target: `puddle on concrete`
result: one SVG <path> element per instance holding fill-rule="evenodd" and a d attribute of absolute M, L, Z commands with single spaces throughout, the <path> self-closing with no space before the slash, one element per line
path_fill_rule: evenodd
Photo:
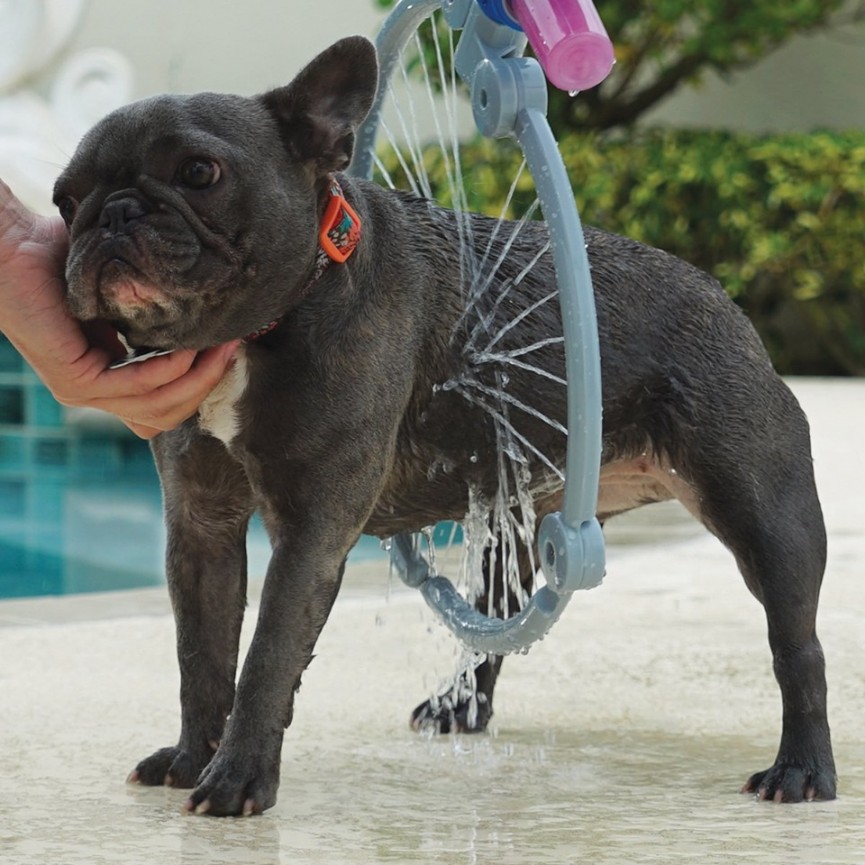
<path fill-rule="evenodd" d="M 294 816 L 295 826 L 279 829 L 279 852 L 287 862 L 286 849 L 320 849 L 319 857 L 308 861 L 335 862 L 320 847 L 352 839 L 360 861 L 452 863 L 458 862 L 527 865 L 578 862 L 604 863 L 649 862 L 715 863 L 756 859 L 767 864 L 797 861 L 861 863 L 865 844 L 865 831 L 858 803 L 819 803 L 784 809 L 744 797 L 731 789 L 730 756 L 759 764 L 762 749 L 739 742 L 668 737 L 654 732 L 581 736 L 573 731 L 543 730 L 501 733 L 497 738 L 474 742 L 463 738 L 425 744 L 399 743 L 385 754 L 370 747 L 341 764 L 340 782 L 307 777 L 293 785 L 292 801 L 281 806 L 282 813 Z M 855 795 L 864 792 L 861 774 L 855 781 Z"/>
<path fill-rule="evenodd" d="M 860 865 L 865 859 L 865 746 L 859 737 L 862 697 L 849 687 L 858 666 L 853 654 L 835 653 L 835 733 L 841 797 L 836 802 L 777 806 L 737 794 L 749 773 L 767 767 L 777 746 L 777 697 L 765 666 L 762 628 L 681 621 L 679 632 L 655 628 L 668 615 L 663 598 L 650 600 L 656 617 L 636 619 L 623 641 L 611 625 L 619 617 L 596 591 L 585 609 L 570 611 L 558 637 L 508 664 L 490 736 L 424 738 L 408 731 L 405 722 L 427 664 L 428 616 L 408 590 L 384 608 L 363 600 L 339 604 L 301 690 L 295 723 L 286 737 L 278 805 L 259 818 L 225 820 L 182 816 L 185 792 L 125 786 L 124 774 L 151 749 L 169 743 L 177 728 L 176 679 L 171 623 L 166 616 L 0 629 L 0 651 L 17 662 L 0 670 L 8 700 L 0 708 L 3 783 L 0 787 L 0 863 L 12 865 L 150 865 L 154 862 L 263 865 L 395 863 L 537 865 L 652 863 L 717 865 L 740 862 Z M 700 646 L 698 631 L 716 644 Z M 593 645 L 605 661 L 587 656 Z"/>
<path fill-rule="evenodd" d="M 524 865 L 683 863 L 706 865 L 751 861 L 774 865 L 798 862 L 861 864 L 865 850 L 863 748 L 846 780 L 846 796 L 834 802 L 780 807 L 739 795 L 731 786 L 730 762 L 759 763 L 764 749 L 744 741 L 665 736 L 652 731 L 584 736 L 567 729 L 502 731 L 494 738 L 451 737 L 431 742 L 404 735 L 390 741 L 331 743 L 326 750 L 299 748 L 284 764 L 280 803 L 261 818 L 224 820 L 180 816 L 182 792 L 109 786 L 99 793 L 86 788 L 72 806 L 58 802 L 48 812 L 26 808 L 0 834 L 6 850 L 16 852 L 3 863 L 56 862 L 93 865 L 163 861 L 188 865 L 234 863 L 333 863 L 414 863 Z M 44 804 L 51 794 L 48 787 L 26 791 Z M 122 825 L 113 824 L 111 812 L 123 814 Z"/>

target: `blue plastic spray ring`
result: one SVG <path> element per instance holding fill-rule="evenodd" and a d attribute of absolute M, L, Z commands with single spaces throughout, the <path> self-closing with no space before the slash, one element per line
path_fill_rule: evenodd
<path fill-rule="evenodd" d="M 377 132 L 390 76 L 417 27 L 436 10 L 441 10 L 449 27 L 461 31 L 452 66 L 469 87 L 476 126 L 486 137 L 514 137 L 522 150 L 550 232 L 563 329 L 568 397 L 568 441 L 562 511 L 547 514 L 536 532 L 539 557 L 546 585 L 535 591 L 521 611 L 505 620 L 486 616 L 473 609 L 447 578 L 435 574 L 424 554 L 420 535 L 399 534 L 392 539 L 391 558 L 399 577 L 408 585 L 419 589 L 428 605 L 465 646 L 481 654 L 503 654 L 523 650 L 550 631 L 575 591 L 594 587 L 603 580 L 605 559 L 603 536 L 596 514 L 602 446 L 602 402 L 600 358 L 593 292 L 585 241 L 570 181 L 546 116 L 547 90 L 543 71 L 534 59 L 521 57 L 527 38 L 509 22 L 494 16 L 507 14 L 507 0 L 400 0 L 378 34 L 377 44 L 381 65 L 380 85 L 374 106 L 358 133 L 351 174 L 369 179 L 373 176 Z"/>

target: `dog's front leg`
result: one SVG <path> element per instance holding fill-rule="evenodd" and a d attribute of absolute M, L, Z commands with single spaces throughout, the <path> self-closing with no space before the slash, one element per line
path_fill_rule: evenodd
<path fill-rule="evenodd" d="M 217 815 L 259 813 L 276 803 L 283 735 L 293 716 L 294 695 L 337 594 L 347 554 L 358 537 L 377 496 L 386 458 L 379 440 L 376 447 L 348 431 L 343 438 L 358 446 L 349 456 L 328 450 L 303 460 L 282 460 L 279 473 L 273 470 L 274 459 L 265 457 L 260 464 L 269 468 L 258 473 L 263 515 L 274 549 L 266 574 L 256 629 L 239 679 L 234 705 L 219 750 L 203 774 L 187 805 L 190 810 Z"/>
<path fill-rule="evenodd" d="M 294 698 L 302 673 L 311 659 L 313 648 L 337 594 L 344 563 L 329 557 L 320 557 L 316 551 L 277 546 L 268 569 L 257 626 L 238 684 L 234 707 L 219 749 L 203 774 L 187 805 L 189 810 L 216 815 L 229 815 L 259 813 L 275 804 L 279 780 L 279 772 L 284 731 L 292 719 Z"/>
<path fill-rule="evenodd" d="M 162 482 L 168 534 L 167 577 L 175 616 L 178 656 L 181 678 L 181 733 L 177 746 L 165 747 L 140 762 L 129 779 L 137 783 L 191 788 L 216 751 L 233 703 L 239 638 L 246 596 L 246 527 L 252 511 L 251 489 L 242 469 L 218 440 L 198 433 L 190 426 L 158 437 L 153 446 Z"/>

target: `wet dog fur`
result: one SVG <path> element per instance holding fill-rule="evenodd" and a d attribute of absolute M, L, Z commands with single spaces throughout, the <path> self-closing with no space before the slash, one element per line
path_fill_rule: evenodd
<path fill-rule="evenodd" d="M 167 571 L 177 628 L 182 718 L 179 742 L 142 760 L 131 777 L 141 783 L 194 787 L 188 808 L 223 815 L 260 812 L 276 802 L 284 730 L 291 723 L 296 689 L 337 594 L 347 554 L 362 532 L 383 536 L 465 516 L 469 486 L 492 494 L 498 478 L 492 423 L 483 409 L 441 383 L 468 377 L 495 385 L 494 369 L 471 368 L 463 344 L 483 311 L 466 316 L 457 218 L 432 202 L 345 176 L 356 129 L 372 103 L 377 73 L 374 51 L 366 39 L 342 40 L 312 62 L 291 84 L 255 98 L 210 94 L 156 97 L 116 111 L 87 135 L 56 185 L 56 199 L 70 227 L 71 247 L 67 265 L 70 309 L 81 318 L 110 320 L 134 346 L 203 348 L 250 334 L 273 320 L 277 326 L 242 348 L 233 369 L 195 418 L 153 440 L 168 528 Z M 747 780 L 746 789 L 775 800 L 833 799 L 836 781 L 827 719 L 824 662 L 814 624 L 827 547 L 812 469 L 808 424 L 795 399 L 775 372 L 752 326 L 714 280 L 670 254 L 591 228 L 586 235 L 596 298 L 603 378 L 603 457 L 598 515 L 604 520 L 648 502 L 677 498 L 731 550 L 750 591 L 763 604 L 784 711 L 780 746 L 772 766 Z M 507 301 L 495 307 L 495 295 L 546 243 L 545 226 L 536 222 L 522 231 L 490 288 L 493 329 L 553 290 L 551 257 L 546 254 Z M 359 246 L 345 264 L 330 266 L 310 288 L 319 222 L 334 175 L 364 224 Z M 237 682 L 238 642 L 246 595 L 245 530 L 255 510 L 261 513 L 273 545 L 254 636 Z M 510 369 L 509 391 L 564 423 L 565 388 L 526 369 Z M 561 331 L 553 302 L 506 333 L 501 349 L 519 348 Z M 512 413 L 518 432 L 561 465 L 565 437 L 528 413 Z M 468 725 L 463 706 L 439 710 L 425 703 L 415 713 L 416 723 Z M 501 658 L 489 658 L 477 672 L 488 709 L 474 723 L 480 730 L 488 720 Z M 561 345 L 549 344 L 533 355 L 532 363 L 563 376 Z M 494 221 L 475 215 L 470 228 L 478 249 L 495 244 Z M 538 501 L 540 511 L 558 505 L 547 485 Z"/>

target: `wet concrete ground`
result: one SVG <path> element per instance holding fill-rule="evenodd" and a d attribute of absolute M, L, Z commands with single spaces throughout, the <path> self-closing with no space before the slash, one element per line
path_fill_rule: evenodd
<path fill-rule="evenodd" d="M 736 792 L 749 774 L 771 764 L 779 741 L 780 699 L 772 675 L 762 610 L 746 590 L 728 552 L 673 506 L 662 506 L 609 528 L 608 573 L 602 588 L 575 597 L 551 635 L 526 656 L 506 660 L 490 735 L 424 738 L 407 729 L 408 711 L 452 671 L 456 648 L 412 591 L 390 586 L 384 565 L 354 567 L 306 674 L 284 750 L 279 803 L 262 817 L 224 820 L 182 816 L 183 792 L 126 786 L 123 779 L 139 758 L 175 740 L 179 722 L 173 631 L 164 590 L 0 603 L 0 861 L 3 865 L 135 863 L 485 863 L 524 865 L 574 863 L 858 863 L 865 861 L 865 636 L 865 505 L 865 468 L 860 441 L 865 424 L 865 381 L 793 382 L 812 423 L 816 470 L 831 540 L 819 627 L 827 658 L 832 729 L 840 781 L 838 801 L 784 806 L 757 802 Z"/>

